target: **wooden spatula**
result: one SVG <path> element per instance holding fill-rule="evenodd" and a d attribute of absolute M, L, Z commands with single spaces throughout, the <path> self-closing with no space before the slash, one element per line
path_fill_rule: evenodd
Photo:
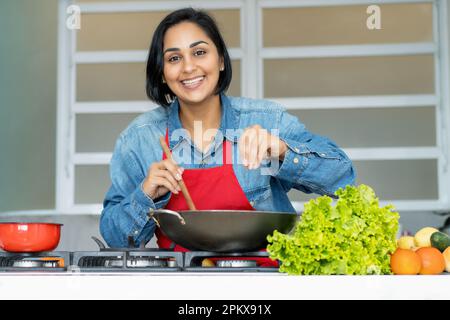
<path fill-rule="evenodd" d="M 197 210 L 190 195 L 186 186 L 182 178 L 179 182 L 178 180 L 182 193 L 186 200 L 189 210 Z M 168 146 L 167 145 L 164 137 L 160 137 L 160 143 L 167 158 L 172 160 L 173 161 L 172 155 Z"/>

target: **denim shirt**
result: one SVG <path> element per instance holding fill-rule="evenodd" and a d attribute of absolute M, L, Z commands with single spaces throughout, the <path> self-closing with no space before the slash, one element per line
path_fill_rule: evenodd
<path fill-rule="evenodd" d="M 100 231 L 107 244 L 112 247 L 124 247 L 128 245 L 128 239 L 132 238 L 136 245 L 147 242 L 154 236 L 155 222 L 147 216 L 150 210 L 165 207 L 171 196 L 170 192 L 165 195 L 153 200 L 143 192 L 142 185 L 152 163 L 161 161 L 163 152 L 158 139 L 168 131 L 169 144 L 174 160 L 185 169 L 207 168 L 222 165 L 223 137 L 231 142 L 234 173 L 248 200 L 254 209 L 264 211 L 295 212 L 287 194 L 290 189 L 294 188 L 303 192 L 335 197 L 334 192 L 338 189 L 355 182 L 355 173 L 352 163 L 344 152 L 330 139 L 309 132 L 298 118 L 286 112 L 283 107 L 271 101 L 236 97 L 228 97 L 222 94 L 220 98 L 221 102 L 221 125 L 206 154 L 200 152 L 182 127 L 179 117 L 179 104 L 177 99 L 168 107 L 159 107 L 137 117 L 118 137 L 110 164 L 110 176 L 112 183 L 105 197 L 100 222 Z M 250 170 L 242 165 L 238 148 L 238 140 L 244 129 L 257 124 L 271 133 L 278 136 L 288 147 L 283 160 L 267 159 L 258 169 Z"/>

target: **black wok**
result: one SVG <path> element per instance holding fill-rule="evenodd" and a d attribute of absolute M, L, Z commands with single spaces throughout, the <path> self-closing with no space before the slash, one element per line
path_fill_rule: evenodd
<path fill-rule="evenodd" d="M 163 209 L 149 211 L 149 216 L 154 219 L 164 234 L 177 244 L 190 250 L 208 251 L 217 252 L 249 252 L 261 249 L 267 247 L 267 236 L 275 230 L 284 233 L 289 233 L 294 226 L 299 216 L 297 213 L 257 211 L 222 210 L 211 210 L 181 211 L 177 212 Z"/>

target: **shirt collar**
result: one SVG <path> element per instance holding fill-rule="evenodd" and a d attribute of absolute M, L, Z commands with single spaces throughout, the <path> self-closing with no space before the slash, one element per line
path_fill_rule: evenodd
<path fill-rule="evenodd" d="M 236 135 L 236 131 L 239 125 L 239 112 L 232 106 L 230 101 L 228 97 L 224 94 L 220 94 L 221 109 L 222 113 L 221 118 L 221 123 L 219 129 L 224 137 L 228 140 L 233 143 L 237 143 L 238 139 Z M 168 123 L 167 128 L 168 128 L 169 146 L 171 150 L 184 140 L 189 140 L 187 135 L 183 134 L 184 130 L 180 130 L 178 135 L 177 133 L 178 139 L 170 139 L 170 138 L 175 130 L 183 128 L 179 116 L 179 102 L 177 98 L 176 98 L 169 107 Z M 233 130 L 226 130 L 231 129 Z"/>

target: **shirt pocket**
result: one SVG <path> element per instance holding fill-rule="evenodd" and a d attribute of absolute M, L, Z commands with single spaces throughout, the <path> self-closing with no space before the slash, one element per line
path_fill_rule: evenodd
<path fill-rule="evenodd" d="M 246 178 L 248 182 L 248 188 L 244 191 L 251 205 L 253 206 L 257 203 L 265 200 L 270 197 L 271 193 L 270 182 L 270 175 L 262 175 L 259 168 L 256 170 L 249 170 L 247 174 L 246 173 Z"/>
<path fill-rule="evenodd" d="M 248 199 L 252 207 L 268 199 L 272 194 L 270 186 L 263 186 L 247 192 Z"/>

